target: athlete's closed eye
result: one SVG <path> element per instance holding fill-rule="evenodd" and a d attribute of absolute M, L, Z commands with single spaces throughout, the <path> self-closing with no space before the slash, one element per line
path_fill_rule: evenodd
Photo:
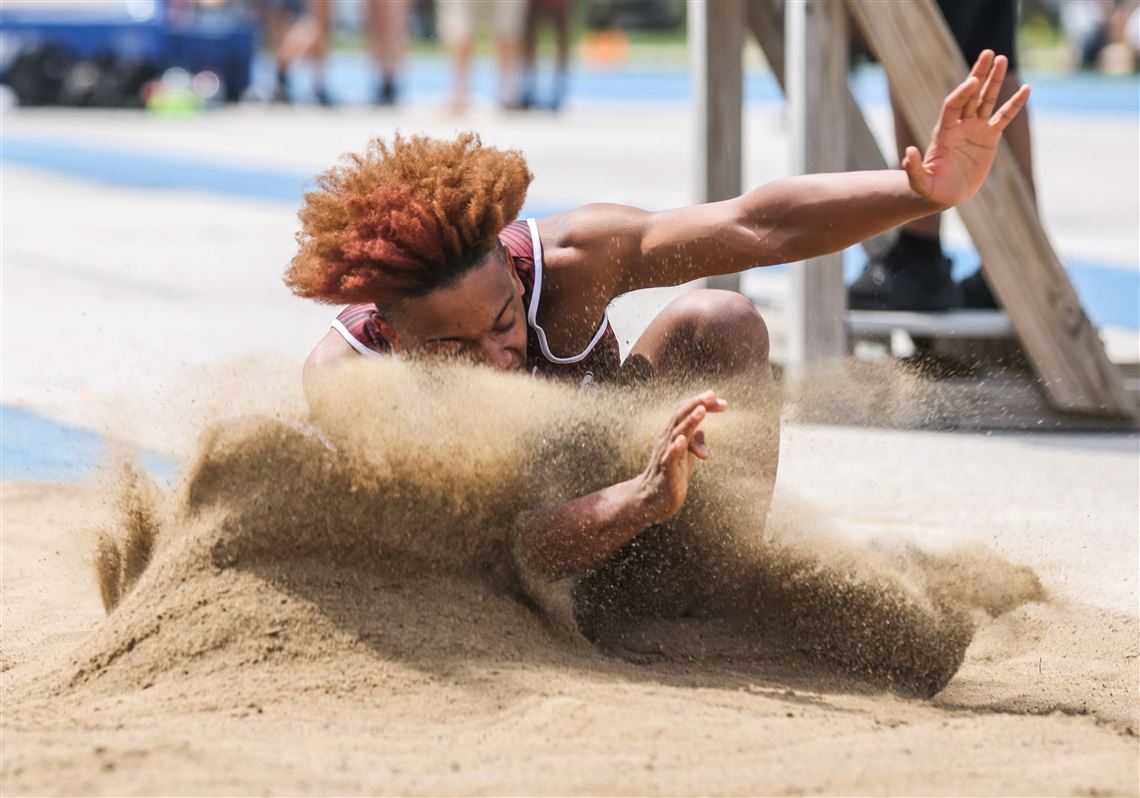
<path fill-rule="evenodd" d="M 494 332 L 503 333 L 510 331 L 516 325 L 516 314 L 512 311 L 509 316 L 494 327 Z"/>
<path fill-rule="evenodd" d="M 501 333 L 509 331 L 515 325 L 516 315 L 516 310 L 513 306 L 513 302 L 508 299 L 501 309 L 496 318 L 492 331 L 496 333 Z"/>

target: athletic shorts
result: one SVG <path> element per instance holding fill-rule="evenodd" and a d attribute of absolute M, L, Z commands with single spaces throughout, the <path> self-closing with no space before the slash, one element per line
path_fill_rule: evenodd
<path fill-rule="evenodd" d="M 968 64 L 972 65 L 983 49 L 992 49 L 996 54 L 1008 56 L 1010 70 L 1016 70 L 1018 62 L 1016 55 L 1016 13 L 1015 0 L 936 0 Z"/>
<path fill-rule="evenodd" d="M 526 19 L 528 0 L 439 0 L 436 7 L 437 21 L 441 37 L 445 44 L 468 41 L 474 37 L 475 17 L 491 15 L 493 32 L 496 39 L 510 39 L 517 40 L 521 38 Z"/>

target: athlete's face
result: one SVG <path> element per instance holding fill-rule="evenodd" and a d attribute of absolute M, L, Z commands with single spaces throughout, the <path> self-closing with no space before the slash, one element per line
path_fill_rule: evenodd
<path fill-rule="evenodd" d="M 522 370 L 526 361 L 527 326 L 522 298 L 524 288 L 504 252 L 496 249 L 455 283 L 420 297 L 403 299 L 390 321 L 381 322 L 381 331 L 390 342 L 397 355 L 462 359 L 501 370 Z"/>

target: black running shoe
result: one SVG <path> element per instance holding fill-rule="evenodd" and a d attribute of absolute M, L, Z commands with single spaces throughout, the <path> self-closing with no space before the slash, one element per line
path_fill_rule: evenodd
<path fill-rule="evenodd" d="M 950 277 L 951 261 L 943 256 L 929 257 L 916 257 L 914 253 L 897 243 L 879 257 L 872 260 L 858 277 L 848 288 L 848 307 L 853 310 L 898 311 L 943 311 L 962 306 L 961 290 Z"/>
<path fill-rule="evenodd" d="M 374 104 L 378 106 L 385 107 L 395 106 L 397 102 L 397 90 L 395 82 L 386 79 L 382 81 L 375 98 Z"/>
<path fill-rule="evenodd" d="M 963 298 L 963 307 L 973 309 L 999 309 L 1000 307 L 989 286 L 980 265 L 978 270 L 973 274 L 963 279 L 959 284 Z"/>
<path fill-rule="evenodd" d="M 319 105 L 325 107 L 330 107 L 334 104 L 331 97 L 323 86 L 319 86 L 314 89 L 314 97 Z"/>

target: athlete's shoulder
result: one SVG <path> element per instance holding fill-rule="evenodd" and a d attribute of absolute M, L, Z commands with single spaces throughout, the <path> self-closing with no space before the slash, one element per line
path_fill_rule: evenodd
<path fill-rule="evenodd" d="M 611 242 L 626 236 L 629 230 L 650 215 L 647 211 L 628 205 L 601 202 L 583 205 L 570 210 L 538 219 L 537 228 L 544 248 L 571 248 L 587 246 L 599 241 Z"/>

